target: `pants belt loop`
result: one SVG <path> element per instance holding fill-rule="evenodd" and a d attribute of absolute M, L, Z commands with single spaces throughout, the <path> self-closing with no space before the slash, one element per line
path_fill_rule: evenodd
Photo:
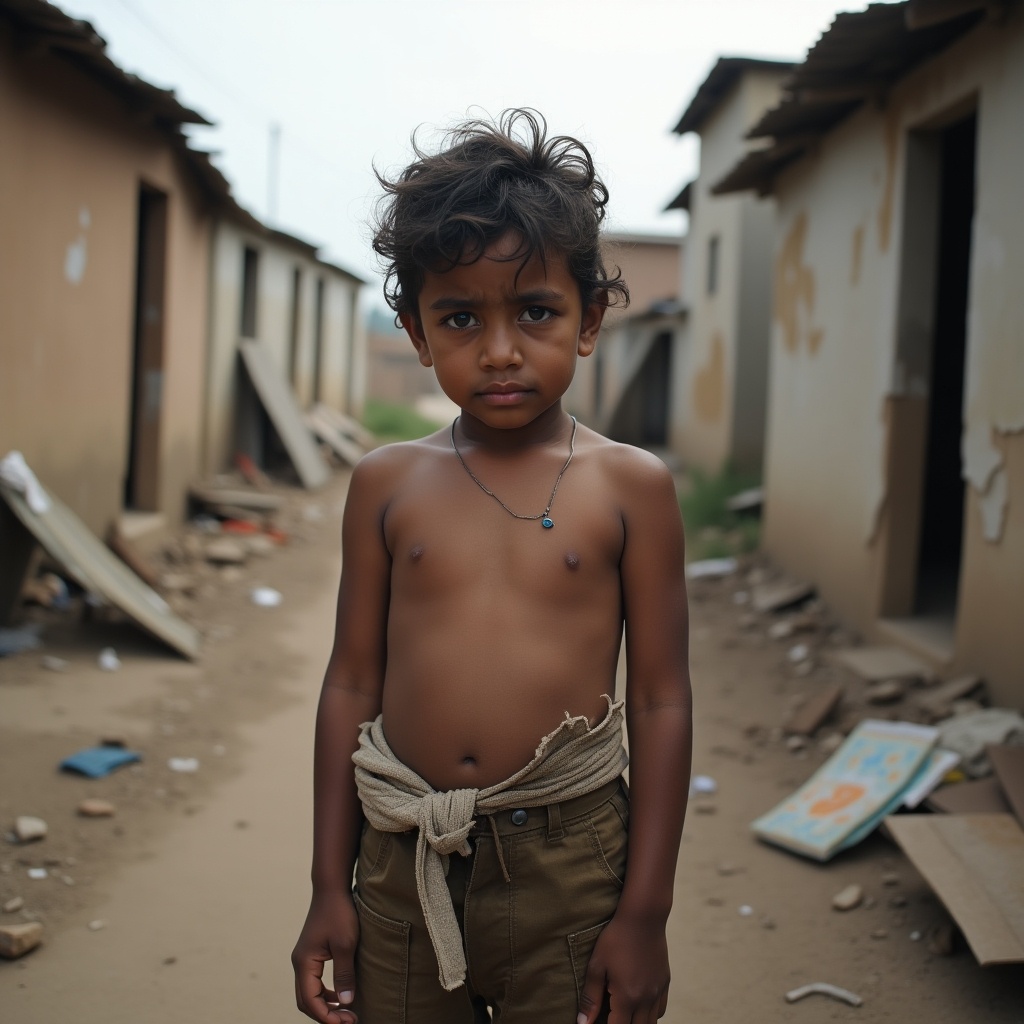
<path fill-rule="evenodd" d="M 564 838 L 565 833 L 562 825 L 560 807 L 558 803 L 552 803 L 547 806 L 548 823 L 547 840 L 550 842 L 558 841 Z"/>

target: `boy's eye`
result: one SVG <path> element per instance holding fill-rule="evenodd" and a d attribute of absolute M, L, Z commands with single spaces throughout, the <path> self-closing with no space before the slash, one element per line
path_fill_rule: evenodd
<path fill-rule="evenodd" d="M 553 311 L 547 308 L 538 306 L 531 306 L 524 311 L 520 319 L 533 323 L 538 323 L 543 322 L 549 319 L 554 315 Z"/>
<path fill-rule="evenodd" d="M 456 312 L 445 318 L 442 322 L 448 326 L 457 329 L 466 329 L 474 324 L 475 318 L 473 314 L 466 312 Z"/>

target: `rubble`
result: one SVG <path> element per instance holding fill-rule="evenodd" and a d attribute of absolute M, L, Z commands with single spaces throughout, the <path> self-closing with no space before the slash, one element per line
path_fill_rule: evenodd
<path fill-rule="evenodd" d="M 20 842 L 25 843 L 41 840 L 46 837 L 48 830 L 47 822 L 37 817 L 24 815 L 16 818 L 14 826 L 14 834 Z"/>
<path fill-rule="evenodd" d="M 812 994 L 821 994 L 854 1007 L 860 1007 L 863 1003 L 862 998 L 853 992 L 828 983 L 819 982 L 809 984 L 787 992 L 785 996 L 786 1001 L 790 1003 L 796 1002 Z"/>
<path fill-rule="evenodd" d="M 9 959 L 16 959 L 24 955 L 40 945 L 43 935 L 43 926 L 39 921 L 14 924 L 0 924 L 0 956 Z"/>
<path fill-rule="evenodd" d="M 833 908 L 840 911 L 848 911 L 857 907 L 861 904 L 864 898 L 863 890 L 861 886 L 856 884 L 850 884 L 833 896 L 832 901 Z"/>

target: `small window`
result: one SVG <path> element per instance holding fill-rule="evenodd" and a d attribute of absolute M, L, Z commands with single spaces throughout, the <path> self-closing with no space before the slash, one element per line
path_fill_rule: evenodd
<path fill-rule="evenodd" d="M 247 245 L 244 250 L 243 261 L 241 315 L 241 336 L 248 338 L 257 338 L 257 305 L 258 283 L 258 251 Z"/>
<path fill-rule="evenodd" d="M 706 288 L 708 296 L 717 294 L 719 270 L 720 244 L 720 236 L 714 235 L 708 239 L 708 254 Z"/>

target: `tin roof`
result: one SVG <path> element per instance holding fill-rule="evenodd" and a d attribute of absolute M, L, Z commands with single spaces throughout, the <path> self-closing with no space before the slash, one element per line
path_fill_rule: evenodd
<path fill-rule="evenodd" d="M 868 101 L 881 99 L 887 90 L 916 65 L 944 49 L 976 25 L 984 16 L 985 0 L 905 0 L 901 3 L 873 4 L 860 12 L 841 12 L 785 84 L 783 98 L 777 106 L 766 112 L 747 134 L 748 139 L 765 139 L 766 144 L 747 153 L 711 190 L 716 194 L 756 189 L 761 194 L 770 193 L 775 176 L 786 166 L 804 155 L 813 143 Z"/>
<path fill-rule="evenodd" d="M 749 70 L 769 70 L 783 72 L 793 69 L 796 65 L 790 62 L 744 57 L 720 57 L 698 89 L 673 131 L 681 135 L 699 130 L 702 123 L 722 100 L 743 72 Z"/>

